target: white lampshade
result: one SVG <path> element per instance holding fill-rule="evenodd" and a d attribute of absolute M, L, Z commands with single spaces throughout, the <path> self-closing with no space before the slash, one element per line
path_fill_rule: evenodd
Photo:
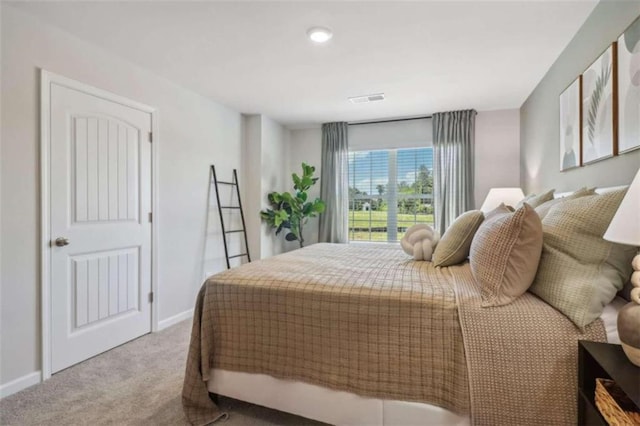
<path fill-rule="evenodd" d="M 481 208 L 481 211 L 488 212 L 496 208 L 502 203 L 509 206 L 514 206 L 524 198 L 524 194 L 521 188 L 514 187 L 512 188 L 492 188 L 489 192 Z"/>
<path fill-rule="evenodd" d="M 636 175 L 603 237 L 606 240 L 622 244 L 634 246 L 640 246 L 640 169 Z"/>

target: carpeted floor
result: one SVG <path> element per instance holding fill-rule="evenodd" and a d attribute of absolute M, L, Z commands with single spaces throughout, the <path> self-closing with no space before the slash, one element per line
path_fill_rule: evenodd
<path fill-rule="evenodd" d="M 147 335 L 53 375 L 50 380 L 3 399 L 0 403 L 0 424 L 5 425 L 183 425 L 187 424 L 182 411 L 180 396 L 191 322 L 185 321 L 158 333 Z M 225 426 L 248 425 L 321 425 L 313 421 L 281 412 L 227 398 L 220 398 L 220 406 L 230 414 L 229 420 L 217 422 Z"/>

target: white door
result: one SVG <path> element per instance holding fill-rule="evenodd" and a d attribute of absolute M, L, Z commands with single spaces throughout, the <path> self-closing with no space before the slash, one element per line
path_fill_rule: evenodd
<path fill-rule="evenodd" d="M 151 331 L 151 113 L 102 96 L 86 87 L 72 88 L 51 80 L 50 85 L 50 110 L 49 189 L 50 246 L 51 372 L 56 372 Z"/>

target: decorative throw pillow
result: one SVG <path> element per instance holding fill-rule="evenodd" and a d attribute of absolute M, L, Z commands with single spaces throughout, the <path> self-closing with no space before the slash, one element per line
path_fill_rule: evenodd
<path fill-rule="evenodd" d="M 482 306 L 498 306 L 508 304 L 526 291 L 534 280 L 541 253 L 543 236 L 541 220 L 533 208 L 526 203 L 513 213 L 499 214 L 487 220 L 481 225 L 472 242 L 470 252 L 470 263 L 472 274 L 481 287 L 481 293 L 483 301 Z"/>
<path fill-rule="evenodd" d="M 531 207 L 535 208 L 540 205 L 546 202 L 554 199 L 554 195 L 555 188 L 548 191 L 539 195 L 531 194 L 527 196 L 521 201 L 517 204 L 516 209 L 521 208 L 525 203 L 530 205 Z"/>
<path fill-rule="evenodd" d="M 635 253 L 634 247 L 617 244 L 607 241 L 602 238 L 627 190 L 623 189 L 602 194 L 581 197 L 561 203 L 552 208 L 543 220 L 544 241 L 542 255 L 536 278 L 529 290 L 564 314 L 579 327 L 583 327 L 600 317 L 606 304 L 610 302 L 628 279 L 631 274 L 631 261 Z"/>
<path fill-rule="evenodd" d="M 402 249 L 409 255 L 413 257 L 415 261 L 431 260 L 434 248 L 436 247 L 439 240 L 439 233 L 430 226 L 426 224 L 415 224 L 408 228 L 400 242 Z"/>
<path fill-rule="evenodd" d="M 506 214 L 514 212 L 514 208 L 510 206 L 506 206 L 503 202 L 499 206 L 488 212 L 484 214 L 485 221 L 490 219 L 491 218 L 501 214 Z"/>
<path fill-rule="evenodd" d="M 450 226 L 444 233 L 434 251 L 432 261 L 435 266 L 448 266 L 461 263 L 467 259 L 472 240 L 478 228 L 484 219 L 484 214 L 479 210 L 471 210 L 460 215 Z"/>
<path fill-rule="evenodd" d="M 595 188 L 588 189 L 584 187 L 567 196 L 555 198 L 544 203 L 534 208 L 542 220 L 546 215 L 547 215 L 550 209 L 556 205 L 561 203 L 565 201 L 581 197 L 595 194 Z"/>

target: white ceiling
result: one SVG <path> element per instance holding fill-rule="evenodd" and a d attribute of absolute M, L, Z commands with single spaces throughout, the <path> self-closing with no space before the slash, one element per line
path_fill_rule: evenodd
<path fill-rule="evenodd" d="M 323 122 L 341 120 L 352 121 L 423 115 L 439 111 L 472 108 L 486 110 L 520 107 L 596 5 L 598 1 L 515 1 L 490 2 L 474 1 L 408 2 L 308 2 L 304 1 L 262 2 L 35 2 L 13 3 L 18 7 L 173 81 L 244 113 L 262 113 L 290 127 L 302 127 Z M 327 45 L 315 45 L 306 38 L 307 28 L 318 25 L 333 29 L 334 37 Z M 381 92 L 387 94 L 384 102 L 354 105 L 348 102 L 347 97 Z"/>

